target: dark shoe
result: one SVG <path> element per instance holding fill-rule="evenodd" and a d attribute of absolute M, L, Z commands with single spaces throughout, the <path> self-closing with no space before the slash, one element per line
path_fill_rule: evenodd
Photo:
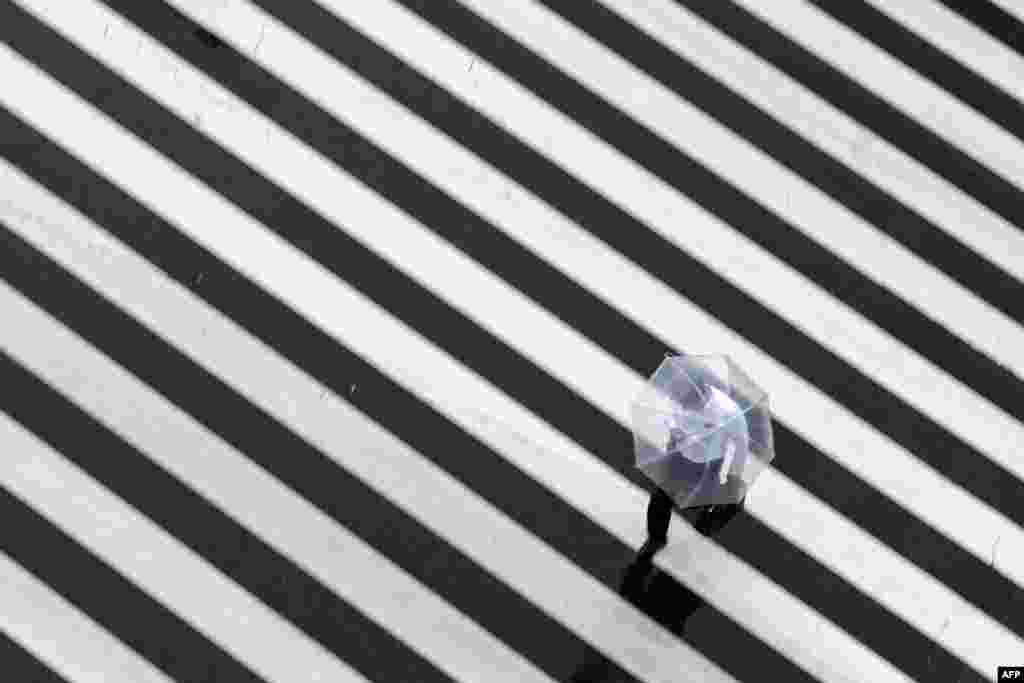
<path fill-rule="evenodd" d="M 638 557 L 646 559 L 652 557 L 667 545 L 667 537 L 649 537 L 638 552 Z"/>

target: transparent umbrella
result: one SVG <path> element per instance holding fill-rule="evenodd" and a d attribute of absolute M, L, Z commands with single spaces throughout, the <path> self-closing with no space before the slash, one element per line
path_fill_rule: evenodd
<path fill-rule="evenodd" d="M 678 508 L 735 503 L 742 500 L 759 474 L 775 458 L 768 396 L 729 357 L 723 354 L 691 355 L 667 355 L 632 404 L 631 415 L 637 467 L 672 499 Z"/>

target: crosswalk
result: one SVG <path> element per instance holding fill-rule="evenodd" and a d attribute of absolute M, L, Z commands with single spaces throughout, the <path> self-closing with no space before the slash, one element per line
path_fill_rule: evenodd
<path fill-rule="evenodd" d="M 993 680 L 997 666 L 1024 664 L 1024 6 L 1013 0 L 374 0 L 0 0 L 0 446 L 0 506 L 9 532 L 0 536 L 0 663 L 18 681 L 376 681 L 820 681 L 826 683 Z M 648 483 L 632 464 L 628 403 L 668 349 L 727 353 L 770 393 L 778 458 L 752 489 L 743 512 L 711 541 L 678 519 L 656 560 L 657 610 L 623 598 L 619 584 L 644 540 Z"/>

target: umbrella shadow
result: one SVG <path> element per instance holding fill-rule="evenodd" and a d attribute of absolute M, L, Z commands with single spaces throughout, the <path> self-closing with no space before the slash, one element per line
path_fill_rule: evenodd
<path fill-rule="evenodd" d="M 676 636 L 681 638 L 686 623 L 697 611 L 706 606 L 706 602 L 675 579 L 658 568 L 654 563 L 654 558 L 662 546 L 656 539 L 649 539 L 626 567 L 618 589 L 618 594 L 664 628 Z M 721 505 L 712 510 L 680 510 L 681 515 L 703 535 L 713 537 L 740 512 L 741 504 Z M 614 666 L 606 658 L 599 656 L 590 656 L 583 661 L 581 665 L 568 680 L 568 683 L 609 683 L 617 680 Z"/>

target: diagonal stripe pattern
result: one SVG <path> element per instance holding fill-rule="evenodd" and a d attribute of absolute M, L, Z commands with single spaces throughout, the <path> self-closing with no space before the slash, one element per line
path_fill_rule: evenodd
<path fill-rule="evenodd" d="M 1023 17 L 1011 2 L 764 0 L 380 0 L 0 0 L 0 312 L 1 505 L 9 522 L 0 551 L 0 659 L 22 681 L 824 681 L 986 680 L 1024 655 L 1024 206 Z M 724 531 L 708 540 L 677 514 L 639 600 L 625 589 L 644 536 L 648 482 L 632 466 L 627 403 L 667 349 L 728 353 L 771 394 L 779 455 Z"/>

